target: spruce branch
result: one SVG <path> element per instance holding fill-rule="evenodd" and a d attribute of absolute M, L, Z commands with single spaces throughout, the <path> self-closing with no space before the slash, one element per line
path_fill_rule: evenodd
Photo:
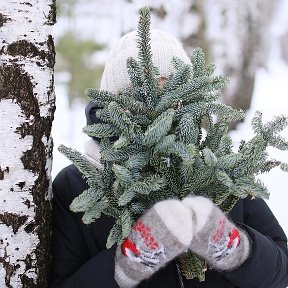
<path fill-rule="evenodd" d="M 138 34 L 138 38 L 137 41 L 139 50 L 138 51 L 138 56 L 141 68 L 142 77 L 143 81 L 143 89 L 145 97 L 145 102 L 148 108 L 152 109 L 153 106 L 157 99 L 157 84 L 158 82 L 156 76 L 159 74 L 156 67 L 154 67 L 152 59 L 152 54 L 150 42 L 150 25 L 151 19 L 150 10 L 147 6 L 139 10 Z"/>
<path fill-rule="evenodd" d="M 105 105 L 109 104 L 110 102 L 115 100 L 116 96 L 114 94 L 104 90 L 96 90 L 92 88 L 87 88 L 85 92 L 85 93 L 97 106 L 102 107 Z"/>
<path fill-rule="evenodd" d="M 119 132 L 118 131 L 117 126 L 116 128 L 113 124 L 103 123 L 99 123 L 95 124 L 89 125 L 83 128 L 83 132 L 86 134 L 91 137 L 108 138 L 110 137 L 117 136 Z"/>
<path fill-rule="evenodd" d="M 107 249 L 111 248 L 115 243 L 119 244 L 122 238 L 121 224 L 120 226 L 117 220 L 116 223 L 115 223 L 110 231 L 109 236 L 108 236 L 106 245 Z"/>
<path fill-rule="evenodd" d="M 195 122 L 196 122 L 195 116 L 191 113 L 185 113 L 181 118 L 176 128 L 176 134 L 178 139 L 182 142 L 186 144 L 192 143 L 195 144 L 197 143 L 198 136 L 200 132 Z"/>
<path fill-rule="evenodd" d="M 191 77 L 192 71 L 191 65 L 187 64 L 184 63 L 181 59 L 174 57 L 172 61 L 174 66 L 176 70 L 175 74 L 174 74 L 164 83 L 163 90 L 162 94 L 163 93 L 177 89 L 178 87 L 187 83 Z"/>
<path fill-rule="evenodd" d="M 89 224 L 91 223 L 100 217 L 102 213 L 105 213 L 105 209 L 109 206 L 109 202 L 106 196 L 103 196 L 101 200 L 94 203 L 94 204 L 90 209 L 86 209 L 82 218 L 83 223 L 85 224 Z M 75 202 L 74 203 L 75 205 Z"/>
<path fill-rule="evenodd" d="M 86 210 L 90 210 L 96 203 L 99 200 L 103 197 L 104 191 L 100 189 L 97 191 L 94 190 L 90 188 L 83 192 L 77 197 L 73 200 L 70 206 L 70 209 L 74 212 L 85 212 Z"/>
<path fill-rule="evenodd" d="M 90 163 L 86 157 L 76 150 L 74 149 L 69 148 L 61 144 L 58 148 L 59 152 L 60 152 L 66 156 L 78 169 L 85 177 L 87 180 L 87 184 L 89 185 L 90 189 L 97 188 L 103 188 L 104 184 L 102 180 L 101 170 L 96 170 L 94 166 Z"/>
<path fill-rule="evenodd" d="M 155 119 L 151 125 L 149 125 L 145 133 L 144 134 L 144 140 L 143 138 L 144 145 L 151 147 L 154 144 L 158 142 L 167 134 L 170 129 L 171 128 L 174 114 L 175 113 L 173 109 L 169 109 L 163 113 Z"/>
<path fill-rule="evenodd" d="M 106 244 L 108 248 L 115 244 L 120 245 L 129 234 L 134 221 L 157 202 L 171 198 L 182 199 L 187 196 L 200 195 L 211 198 L 224 212 L 229 213 L 237 201 L 248 196 L 252 197 L 269 198 L 269 193 L 266 187 L 256 176 L 268 172 L 276 166 L 288 173 L 288 164 L 276 159 L 269 159 L 267 148 L 271 146 L 281 150 L 288 150 L 288 142 L 280 134 L 288 124 L 287 117 L 278 116 L 268 123 L 263 123 L 261 112 L 256 112 L 251 124 L 255 135 L 249 140 L 241 140 L 237 154 L 233 152 L 232 141 L 228 133 L 229 123 L 242 119 L 244 115 L 243 111 L 234 109 L 218 102 L 222 90 L 228 83 L 227 77 L 214 76 L 215 65 L 206 63 L 205 54 L 201 48 L 194 49 L 190 65 L 176 58 L 171 61 L 176 73 L 168 76 L 166 82 L 160 81 L 157 69 L 153 64 L 150 37 L 150 10 L 146 7 L 140 10 L 137 35 L 138 55 L 137 59 L 127 58 L 127 71 L 132 85 L 117 95 L 106 91 L 90 88 L 86 93 L 99 108 L 95 115 L 104 123 L 88 125 L 83 129 L 84 133 L 101 138 L 100 149 L 102 169 L 96 169 L 83 154 L 62 145 L 58 149 L 70 159 L 85 177 L 89 188 L 73 200 L 70 207 L 72 211 L 83 213 L 83 223 L 90 223 L 97 220 L 102 214 L 114 217 L 116 222 L 110 231 Z M 206 266 L 203 260 L 190 252 L 180 257 L 179 261 L 182 273 L 187 278 L 198 278 L 202 281 L 205 277 Z M 203 122 L 207 136 L 202 136 Z M 110 136 L 118 137 L 112 144 Z"/>
<path fill-rule="evenodd" d="M 143 79 L 140 65 L 139 64 L 133 57 L 129 57 L 127 60 L 127 71 L 130 78 L 131 83 L 133 88 L 140 89 L 143 85 Z"/>
<path fill-rule="evenodd" d="M 205 69 L 206 63 L 204 50 L 198 47 L 192 51 L 191 61 L 193 66 L 193 77 L 195 78 L 200 77 L 205 75 Z"/>
<path fill-rule="evenodd" d="M 179 261 L 182 273 L 188 279 L 198 278 L 200 282 L 201 282 L 205 281 L 205 272 L 207 269 L 207 265 L 203 259 L 202 259 L 196 255 L 190 252 L 188 252 L 183 255 L 179 257 Z"/>

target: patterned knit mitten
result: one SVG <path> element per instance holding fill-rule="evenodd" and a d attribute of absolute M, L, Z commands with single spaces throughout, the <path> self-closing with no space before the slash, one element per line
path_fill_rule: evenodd
<path fill-rule="evenodd" d="M 223 270 L 233 270 L 240 266 L 249 256 L 251 248 L 251 244 L 248 236 L 245 231 L 237 227 L 232 223 L 228 219 L 222 211 L 210 200 L 200 196 L 195 197 L 187 197 L 181 202 L 188 208 L 190 208 L 193 215 L 193 239 L 189 248 L 193 252 L 206 260 L 209 265 L 216 269 Z"/>
<path fill-rule="evenodd" d="M 117 247 L 115 261 L 115 278 L 118 284 L 122 288 L 135 287 L 144 279 L 148 278 L 158 270 L 180 254 L 187 251 L 192 239 L 192 212 L 187 208 L 178 200 L 171 199 L 162 201 L 156 204 L 149 210 L 133 225 L 131 233 L 124 241 L 122 245 Z"/>

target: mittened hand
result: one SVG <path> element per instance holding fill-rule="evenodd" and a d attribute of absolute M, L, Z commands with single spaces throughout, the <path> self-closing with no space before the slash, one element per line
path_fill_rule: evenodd
<path fill-rule="evenodd" d="M 193 233 L 194 235 L 189 248 L 191 251 L 200 256 L 207 261 L 208 264 L 217 269 L 224 270 L 232 270 L 238 267 L 249 257 L 251 246 L 249 238 L 245 231 L 237 227 L 231 222 L 228 219 L 222 211 L 210 200 L 203 197 L 198 196 L 196 197 L 186 197 L 182 202 L 185 207 L 189 208 L 193 215 Z"/>
<path fill-rule="evenodd" d="M 149 277 L 177 256 L 187 251 L 191 243 L 192 237 L 192 214 L 191 209 L 184 206 L 180 200 L 165 200 L 156 204 L 135 223 L 130 234 L 120 247 L 116 248 L 115 269 L 115 278 L 118 284 L 122 288 L 135 287 L 144 279 Z"/>
<path fill-rule="evenodd" d="M 177 200 L 165 200 L 160 202 L 155 205 L 135 223 L 130 234 L 121 246 L 117 247 L 115 261 L 115 278 L 118 284 L 122 288 L 128 288 L 137 286 L 143 280 L 149 277 L 173 259 L 189 249 L 203 258 L 214 268 L 222 270 L 231 270 L 237 268 L 248 258 L 251 248 L 249 237 L 242 229 L 236 227 L 214 203 L 205 197 L 188 197 L 181 201 Z"/>

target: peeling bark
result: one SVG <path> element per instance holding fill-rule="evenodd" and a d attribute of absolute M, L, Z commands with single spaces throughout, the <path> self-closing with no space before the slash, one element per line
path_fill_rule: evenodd
<path fill-rule="evenodd" d="M 53 40 L 50 34 L 51 27 L 55 22 L 55 0 L 39 0 L 34 3 L 14 1 L 7 5 L 0 3 L 0 11 L 4 11 L 0 16 L 0 28 L 2 40 L 0 44 L 0 106 L 1 124 L 0 185 L 0 287 L 47 287 L 47 281 L 49 265 L 50 215 L 50 202 L 52 150 L 51 128 L 55 107 L 53 68 L 54 70 L 55 54 Z M 39 17 L 35 17 L 36 12 Z"/>

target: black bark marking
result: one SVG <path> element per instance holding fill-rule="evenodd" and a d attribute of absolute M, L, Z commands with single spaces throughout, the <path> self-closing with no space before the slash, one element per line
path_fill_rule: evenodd
<path fill-rule="evenodd" d="M 40 58 L 45 59 L 45 57 L 43 53 L 40 54 L 38 49 L 33 43 L 29 42 L 26 40 L 18 40 L 20 41 L 16 41 L 8 45 L 6 49 L 7 54 L 9 54 L 12 56 L 16 56 L 33 57 L 39 56 Z"/>
<path fill-rule="evenodd" d="M 50 25 L 54 25 L 56 22 L 56 0 L 53 0 L 52 4 L 48 5 L 50 6 L 49 14 L 48 12 L 47 20 L 45 24 Z"/>
<path fill-rule="evenodd" d="M 20 56 L 28 58 L 37 58 L 37 57 L 42 61 L 36 61 L 37 65 L 40 66 L 48 66 L 49 68 L 53 68 L 55 63 L 55 55 L 54 53 L 50 53 L 43 50 L 41 50 L 34 44 L 24 39 L 22 40 L 18 40 L 6 46 L 8 47 L 3 47 L 0 53 L 1 54 L 7 54 L 15 57 Z M 43 43 L 38 43 L 38 45 L 42 46 L 47 43 L 49 50 L 54 51 L 54 44 L 53 39 L 51 35 L 49 35 L 47 41 Z"/>
<path fill-rule="evenodd" d="M 28 2 L 21 2 L 20 4 L 26 5 L 30 7 L 34 6 L 30 3 Z"/>
<path fill-rule="evenodd" d="M 48 63 L 47 65 L 48 67 L 53 69 L 55 64 L 55 48 L 53 38 L 51 35 L 49 35 L 47 41 L 48 50 L 54 52 L 47 53 L 47 54 L 46 58 L 47 56 Z"/>
<path fill-rule="evenodd" d="M 7 246 L 9 246 L 9 243 L 7 243 L 5 248 L 3 249 L 4 253 L 5 254 L 1 257 L 0 258 L 0 262 L 5 270 L 6 271 L 5 280 L 6 287 L 11 288 L 13 288 L 10 283 L 10 280 L 14 273 L 20 266 L 19 264 L 13 265 L 9 263 L 9 255 L 7 255 Z M 2 243 L 3 245 L 3 241 L 2 239 Z M 7 260 L 8 258 L 8 262 Z"/>
<path fill-rule="evenodd" d="M 24 229 L 27 233 L 31 233 L 35 228 L 36 226 L 34 222 L 30 222 L 32 223 L 27 224 Z"/>
<path fill-rule="evenodd" d="M 28 277 L 28 276 L 24 274 L 20 276 L 21 281 L 23 285 L 22 287 L 25 288 L 33 288 L 46 287 L 48 286 L 38 286 L 38 284 L 35 284 L 33 279 Z"/>
<path fill-rule="evenodd" d="M 27 135 L 31 135 L 31 133 L 32 133 L 30 124 L 27 122 L 22 122 L 20 126 L 16 128 L 17 133 L 21 135 L 21 138 L 23 138 Z"/>
<path fill-rule="evenodd" d="M 0 165 L 0 180 L 3 180 L 4 178 L 4 173 L 9 173 L 9 167 L 6 167 L 6 168 L 2 170 Z"/>
<path fill-rule="evenodd" d="M 24 182 L 26 181 L 20 181 L 22 182 L 18 182 L 16 185 L 22 190 L 26 183 Z"/>
<path fill-rule="evenodd" d="M 33 266 L 33 260 L 32 260 L 30 255 L 28 255 L 30 254 L 26 255 L 26 257 L 24 261 L 26 265 L 26 269 L 28 270 L 32 268 Z"/>
<path fill-rule="evenodd" d="M 2 214 L 0 214 L 0 219 L 1 223 L 2 223 L 9 227 L 12 227 L 13 233 L 16 234 L 20 227 L 24 225 L 28 218 L 26 215 L 20 216 L 17 214 L 5 212 Z"/>
<path fill-rule="evenodd" d="M 10 20 L 12 20 L 4 15 L 5 14 L 0 13 L 0 28 L 7 22 Z"/>
<path fill-rule="evenodd" d="M 31 204 L 29 200 L 27 199 L 22 203 L 25 204 L 28 208 L 28 210 L 31 206 Z"/>

